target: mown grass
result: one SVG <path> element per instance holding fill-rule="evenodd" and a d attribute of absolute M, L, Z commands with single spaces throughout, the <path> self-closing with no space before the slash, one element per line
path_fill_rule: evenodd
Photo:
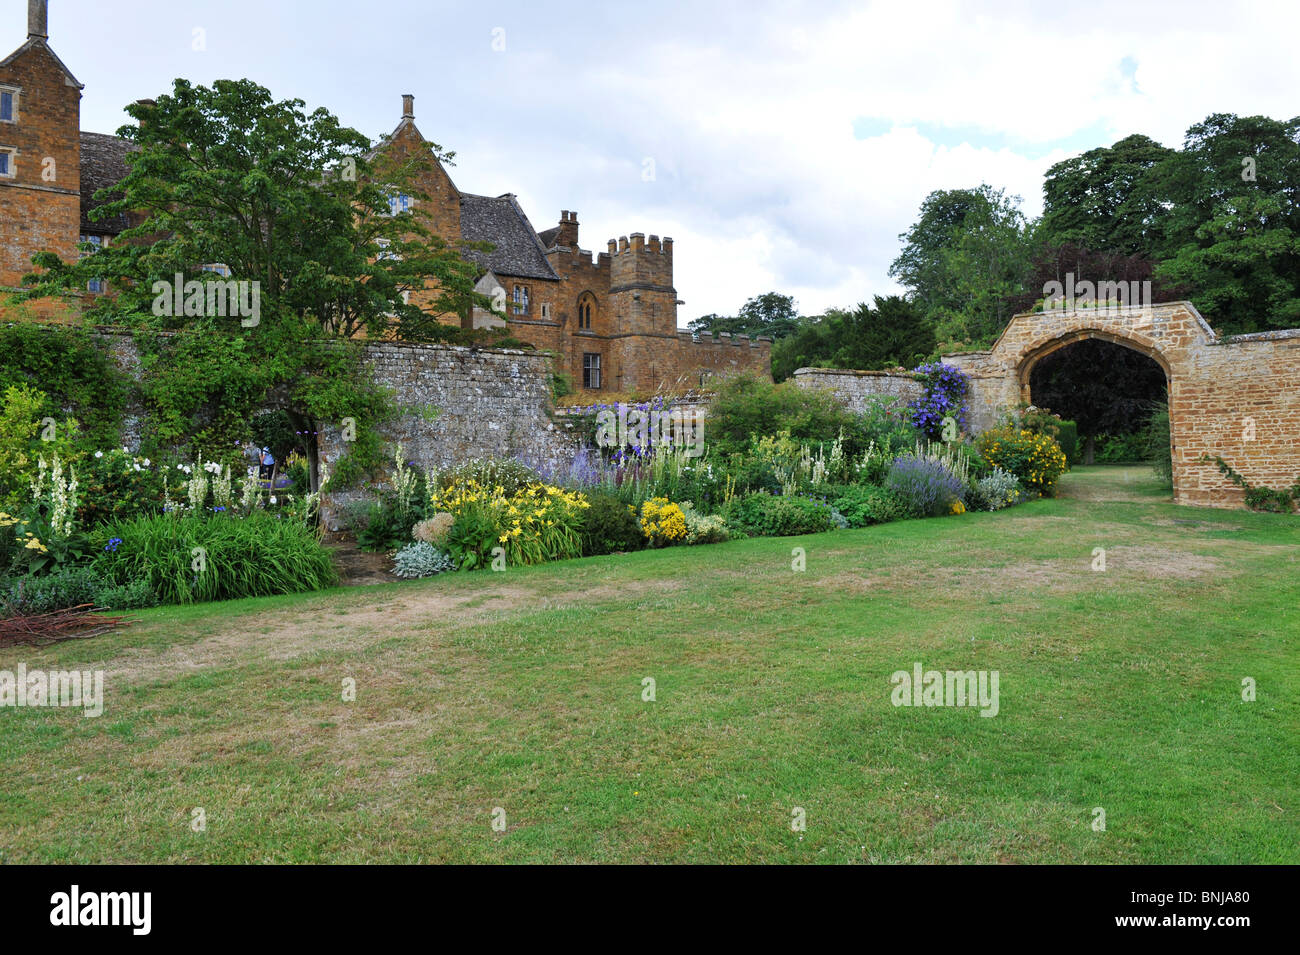
<path fill-rule="evenodd" d="M 574 861 L 1251 863 L 1300 861 L 1300 703 L 1297 520 L 1275 515 L 1173 507 L 1137 469 L 1081 469 L 1065 479 L 1067 497 L 1015 509 L 810 536 L 648 552 L 379 587 L 148 611 L 131 630 L 91 642 L 0 652 L 0 666 L 107 669 L 106 711 L 98 720 L 55 710 L 0 710 L 0 860 L 12 862 Z M 974 709 L 892 707 L 889 674 L 919 661 L 934 669 L 998 669 L 1001 713 L 985 719 Z M 807 831 L 791 831 L 793 808 L 807 811 Z M 806 550 L 807 571 L 791 570 L 793 547 Z M 1258 700 L 1242 702 L 1244 677 L 1256 680 Z M 206 810 L 206 832 L 191 830 L 193 808 Z M 493 807 L 505 809 L 506 832 L 492 831 Z M 643 677 L 656 680 L 656 701 L 643 702 Z M 357 681 L 356 702 L 340 700 L 346 678 Z M 1106 571 L 1092 571 L 1095 547 L 1106 548 Z M 1106 831 L 1093 831 L 1094 808 L 1106 810 Z"/>

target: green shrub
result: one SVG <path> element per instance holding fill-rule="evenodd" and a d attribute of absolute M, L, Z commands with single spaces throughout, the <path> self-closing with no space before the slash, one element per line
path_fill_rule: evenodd
<path fill-rule="evenodd" d="M 1128 434 L 1103 434 L 1095 437 L 1095 463 L 1134 463 L 1147 461 L 1149 457 L 1149 439 L 1144 430 Z"/>
<path fill-rule="evenodd" d="M 20 321 L 0 327 L 0 394 L 9 386 L 29 384 L 39 388 L 48 401 L 42 414 L 61 419 L 67 414 L 76 419 L 81 427 L 76 446 L 82 451 L 113 446 L 119 443 L 120 421 L 129 396 L 130 380 L 116 366 L 107 352 L 86 328 L 48 325 Z"/>
<path fill-rule="evenodd" d="M 62 568 L 44 576 L 27 575 L 9 582 L 0 601 L 14 612 L 33 615 L 47 613 L 80 605 L 97 603 L 97 598 L 104 586 L 104 581 L 88 566 Z"/>
<path fill-rule="evenodd" d="M 895 493 L 884 487 L 867 485 L 849 485 L 828 490 L 828 503 L 846 519 L 850 527 L 858 528 L 902 519 L 908 516 L 907 506 Z"/>
<path fill-rule="evenodd" d="M 1054 496 L 1057 481 L 1067 467 L 1066 456 L 1054 439 L 1048 435 L 1009 425 L 1004 425 L 986 431 L 979 436 L 977 445 L 983 458 L 991 464 L 1015 475 L 1025 490 L 1049 497 Z"/>
<path fill-rule="evenodd" d="M 501 545 L 496 513 L 490 501 L 473 501 L 465 503 L 459 510 L 455 521 L 447 535 L 445 547 L 459 569 L 466 570 L 480 569 L 491 564 L 493 558 L 492 549 Z"/>
<path fill-rule="evenodd" d="M 121 585 L 145 579 L 163 604 L 174 604 L 318 590 L 338 582 L 329 551 L 322 547 L 314 530 L 298 522 L 282 519 L 265 512 L 257 512 L 245 518 L 164 515 L 146 516 L 101 527 L 92 535 L 101 547 L 93 567 L 105 580 Z"/>
<path fill-rule="evenodd" d="M 79 486 L 77 520 L 81 528 L 90 529 L 100 524 L 142 515 L 162 512 L 165 483 L 159 469 L 147 458 L 115 448 L 85 458 L 77 467 Z"/>
<path fill-rule="evenodd" d="M 1161 402 L 1156 407 L 1146 424 L 1144 431 L 1146 450 L 1145 459 L 1150 462 L 1153 469 L 1166 486 L 1172 486 L 1172 456 L 1169 409 L 1167 403 Z"/>
<path fill-rule="evenodd" d="M 849 454 L 859 453 L 865 446 L 862 421 L 846 409 L 829 391 L 803 389 L 791 381 L 777 385 L 754 376 L 740 375 L 725 379 L 718 387 L 715 398 L 710 406 L 706 428 L 706 440 L 710 442 L 716 454 L 725 455 L 747 452 L 751 436 L 786 431 L 797 441 L 831 442 L 843 431 Z"/>
<path fill-rule="evenodd" d="M 1058 433 L 1055 437 L 1067 459 L 1067 464 L 1074 465 L 1080 462 L 1082 449 L 1079 441 L 1078 426 L 1076 422 L 1069 420 L 1061 420 L 1058 424 Z"/>
<path fill-rule="evenodd" d="M 422 520 L 426 510 L 421 500 L 414 501 L 409 509 L 403 510 L 394 494 L 385 491 L 378 497 L 363 501 L 352 502 L 345 508 L 345 523 L 361 548 L 368 551 L 383 552 L 392 550 L 412 540 L 414 526 Z"/>
<path fill-rule="evenodd" d="M 108 584 L 100 589 L 95 598 L 95 606 L 108 610 L 118 611 L 140 609 L 156 606 L 159 602 L 156 594 L 147 580 L 138 579 L 124 585 Z"/>
<path fill-rule="evenodd" d="M 613 495 L 605 492 L 587 492 L 585 495 L 590 505 L 585 511 L 581 530 L 582 554 L 588 556 L 639 550 L 646 546 L 646 540 L 642 532 L 635 510 Z"/>
<path fill-rule="evenodd" d="M 788 496 L 773 496 L 762 492 L 731 500 L 725 513 L 726 521 L 755 536 L 789 536 L 827 531 L 835 526 L 830 505 L 808 497 Z"/>
<path fill-rule="evenodd" d="M 912 448 L 922 436 L 921 431 L 911 421 L 911 413 L 906 403 L 900 399 L 872 396 L 867 398 L 864 409 L 855 422 L 856 453 L 860 453 L 873 444 L 878 451 L 888 454 Z"/>

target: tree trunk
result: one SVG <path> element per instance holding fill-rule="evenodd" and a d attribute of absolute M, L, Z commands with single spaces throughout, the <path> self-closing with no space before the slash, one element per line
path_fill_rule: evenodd
<path fill-rule="evenodd" d="M 1083 454 L 1083 465 L 1091 465 L 1095 463 L 1095 436 L 1089 434 L 1085 439 Z"/>

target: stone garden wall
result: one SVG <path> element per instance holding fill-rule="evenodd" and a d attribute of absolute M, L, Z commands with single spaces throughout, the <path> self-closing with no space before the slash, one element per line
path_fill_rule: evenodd
<path fill-rule="evenodd" d="M 862 412 L 871 398 L 896 399 L 905 403 L 922 395 L 922 386 L 911 374 L 904 371 L 867 371 L 821 368 L 803 368 L 794 372 L 793 379 L 798 386 L 803 388 L 829 390 L 849 408 L 855 412 Z"/>
<path fill-rule="evenodd" d="M 544 354 L 530 351 L 423 344 L 372 343 L 364 346 L 363 362 L 378 382 L 392 391 L 398 411 L 397 417 L 378 426 L 382 435 L 391 442 L 402 442 L 404 459 L 420 468 L 447 467 L 468 459 L 490 457 L 520 457 L 549 466 L 569 463 L 577 445 L 569 427 L 551 420 L 551 360 Z M 120 369 L 135 379 L 139 374 L 139 356 L 131 335 L 104 328 L 97 335 Z M 342 421 L 325 426 L 318 438 L 319 460 L 329 468 L 346 451 Z M 327 495 L 321 510 L 328 529 L 338 531 L 343 507 L 366 494 L 362 488 Z M 138 449 L 142 429 L 148 426 L 139 407 L 128 407 L 123 427 L 123 445 Z M 367 427 L 367 422 L 357 421 L 355 427 Z"/>
<path fill-rule="evenodd" d="M 551 419 L 550 358 L 538 352 L 424 344 L 379 343 L 366 346 L 363 362 L 380 384 L 392 390 L 400 414 L 378 428 L 388 441 L 402 443 L 403 457 L 420 469 L 447 467 L 472 458 L 515 457 L 550 466 L 569 463 L 575 450 L 575 439 Z M 321 463 L 330 466 L 347 450 L 341 423 L 332 423 L 317 437 Z M 342 507 L 365 492 L 358 490 L 337 493 L 322 502 L 322 514 L 329 530 L 338 530 Z"/>

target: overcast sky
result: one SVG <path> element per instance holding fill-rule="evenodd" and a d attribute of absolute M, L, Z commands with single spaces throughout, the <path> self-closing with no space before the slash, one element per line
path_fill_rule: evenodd
<path fill-rule="evenodd" d="M 440 2 L 405 0 L 50 0 L 51 45 L 83 84 L 82 129 L 110 133 L 126 121 L 123 104 L 167 91 L 177 75 L 206 84 L 218 78 L 251 77 L 281 98 L 300 98 L 375 138 L 397 126 L 402 92 L 416 95 L 416 122 L 425 136 L 458 154 L 450 174 L 461 190 L 492 195 L 514 191 L 539 231 L 556 223 L 561 209 L 578 210 L 583 248 L 602 251 L 607 239 L 637 231 L 674 237 L 680 324 L 707 312 L 732 314 L 746 298 L 772 289 L 794 295 L 804 314 L 898 290 L 885 273 L 921 201 L 931 190 L 991 184 L 1023 197 L 1027 214 L 1041 212 L 1041 174 L 1054 162 L 1137 131 L 1178 146 L 1188 125 L 1215 111 L 1289 118 L 1300 112 L 1300 2 L 1069 3 L 785 2 Z M 0 0 L 0 47 L 16 48 L 26 36 L 26 0 Z"/>

